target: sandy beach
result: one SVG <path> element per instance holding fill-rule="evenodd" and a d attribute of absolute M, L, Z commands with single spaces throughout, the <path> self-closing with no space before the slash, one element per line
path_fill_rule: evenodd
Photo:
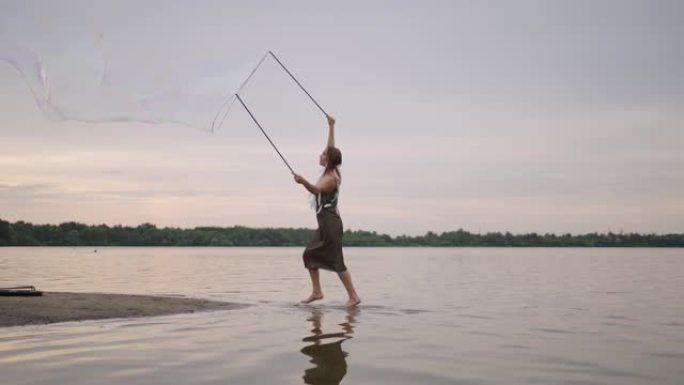
<path fill-rule="evenodd" d="M 0 297 L 0 327 L 34 324 L 46 324 L 60 322 L 89 320 L 111 318 L 123 318 L 155 316 L 202 311 L 238 309 L 247 305 L 201 299 L 158 296 L 92 293 L 45 292 L 41 297 Z"/>

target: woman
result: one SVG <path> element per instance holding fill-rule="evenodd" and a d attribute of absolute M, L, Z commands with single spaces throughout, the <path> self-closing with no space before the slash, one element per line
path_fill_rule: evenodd
<path fill-rule="evenodd" d="M 323 269 L 337 272 L 348 294 L 349 298 L 345 305 L 347 307 L 357 306 L 361 301 L 354 288 L 351 277 L 344 263 L 342 247 L 343 224 L 337 208 L 339 189 L 341 182 L 341 175 L 339 169 L 341 162 L 341 151 L 334 146 L 334 130 L 335 120 L 330 116 L 326 114 L 329 128 L 327 147 L 320 156 L 319 164 L 324 167 L 323 173 L 316 184 L 312 184 L 298 174 L 293 175 L 295 182 L 301 184 L 311 193 L 315 196 L 315 206 L 318 226 L 303 254 L 304 265 L 308 270 L 311 278 L 313 290 L 310 296 L 301 302 L 307 304 L 324 298 L 320 284 L 319 269 Z"/>

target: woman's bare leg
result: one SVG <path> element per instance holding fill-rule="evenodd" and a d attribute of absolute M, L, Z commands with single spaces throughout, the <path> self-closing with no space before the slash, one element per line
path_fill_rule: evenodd
<path fill-rule="evenodd" d="M 312 292 L 310 296 L 306 299 L 301 301 L 301 302 L 306 304 L 310 303 L 314 301 L 323 299 L 323 295 L 320 283 L 320 277 L 318 269 L 311 268 L 307 270 L 309 270 L 310 276 L 312 283 Z"/>
<path fill-rule="evenodd" d="M 349 298 L 345 306 L 348 307 L 353 307 L 359 304 L 361 301 L 360 297 L 357 294 L 353 285 L 351 276 L 348 270 L 346 270 L 338 274 L 344 286 L 347 291 Z"/>

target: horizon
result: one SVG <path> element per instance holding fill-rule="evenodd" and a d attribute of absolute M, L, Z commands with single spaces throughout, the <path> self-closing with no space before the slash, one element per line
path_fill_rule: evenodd
<path fill-rule="evenodd" d="M 609 234 L 622 235 L 626 234 L 651 235 L 663 236 L 668 235 L 684 235 L 684 233 L 671 232 L 669 233 L 645 232 L 629 232 L 619 228 L 619 232 L 609 228 L 607 231 L 595 231 L 580 233 L 571 233 L 573 232 L 561 233 L 544 231 L 514 232 L 506 230 L 497 230 L 484 232 L 480 231 L 475 231 L 463 228 L 457 228 L 450 230 L 438 231 L 428 230 L 422 234 L 400 234 L 394 235 L 371 229 L 357 229 L 345 228 L 343 231 L 375 233 L 379 235 L 388 235 L 393 238 L 402 237 L 421 237 L 431 233 L 437 235 L 462 231 L 473 235 L 492 234 L 500 234 L 523 235 L 535 234 L 542 235 L 564 235 L 579 236 L 592 234 L 605 235 Z M 238 227 L 257 230 L 271 229 L 298 230 L 315 230 L 315 227 L 275 227 L 271 226 L 259 227 L 249 226 L 237 224 L 235 225 L 202 225 L 190 227 L 176 226 L 162 226 L 148 222 L 128 225 L 124 224 L 90 223 L 86 223 L 75 221 L 66 221 L 55 223 L 37 223 L 21 220 L 8 223 L 24 222 L 34 226 L 56 226 L 73 223 L 90 227 L 105 226 L 111 228 L 119 226 L 124 227 L 134 228 L 146 225 L 151 225 L 158 229 L 171 229 L 190 230 L 206 228 L 216 228 L 225 229 Z M 5 220 L 0 217 L 0 221 Z"/>
<path fill-rule="evenodd" d="M 143 2 L 0 3 L 0 129 L 0 212 L 5 220 L 38 223 L 119 223 L 124 226 L 147 223 L 163 227 L 242 226 L 256 228 L 314 228 L 317 221 L 306 196 L 245 112 L 234 106 L 218 132 L 205 129 L 221 101 L 268 50 L 272 49 L 319 103 L 337 119 L 336 141 L 343 154 L 340 209 L 345 229 L 366 229 L 393 236 L 445 232 L 460 228 L 476 234 L 490 232 L 576 234 L 621 230 L 641 234 L 678 234 L 684 232 L 684 72 L 684 51 L 678 41 L 684 34 L 684 4 L 676 1 L 627 1 L 545 3 L 536 1 L 476 3 L 463 1 L 391 2 L 347 2 L 343 4 L 202 2 Z M 327 133 L 325 117 L 274 62 L 266 61 L 241 95 L 295 170 L 312 182 L 320 171 L 316 163 Z M 155 123 L 141 123 L 140 106 L 150 107 Z M 44 72 L 37 70 L 27 53 L 34 52 Z M 136 107 L 129 104 L 128 96 L 144 97 Z"/>

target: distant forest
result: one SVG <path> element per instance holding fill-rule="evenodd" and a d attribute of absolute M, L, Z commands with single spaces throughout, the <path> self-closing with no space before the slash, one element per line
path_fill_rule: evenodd
<path fill-rule="evenodd" d="M 43 224 L 38 225 L 20 221 L 12 223 L 0 219 L 0 246 L 275 246 L 304 246 L 310 238 L 313 230 L 302 228 L 251 228 L 239 226 L 229 227 L 197 227 L 192 229 L 172 228 L 158 228 L 154 225 L 147 223 L 134 227 L 122 226 L 92 225 L 70 222 L 57 225 Z M 343 237 L 344 246 L 403 247 L 421 246 L 426 247 L 684 247 L 684 234 L 592 233 L 576 235 L 566 234 L 545 234 L 531 233 L 525 234 L 497 233 L 475 234 L 460 229 L 439 234 L 430 232 L 420 236 L 392 236 L 361 230 L 346 230 Z"/>

